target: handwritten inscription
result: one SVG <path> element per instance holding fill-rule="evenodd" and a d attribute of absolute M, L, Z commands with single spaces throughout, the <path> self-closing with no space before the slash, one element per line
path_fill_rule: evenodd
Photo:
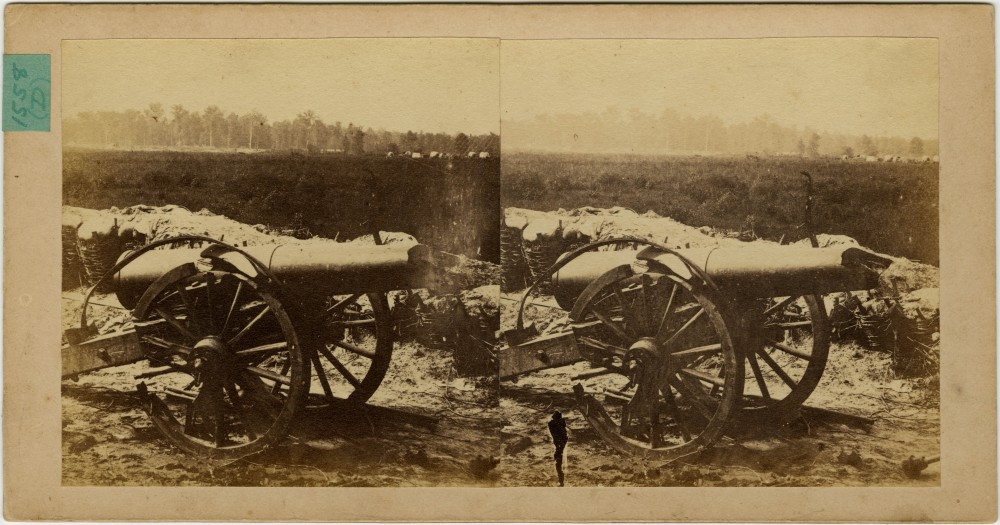
<path fill-rule="evenodd" d="M 50 94 L 51 96 L 50 73 L 50 55 L 4 55 L 4 81 L 3 131 L 50 131 Z"/>

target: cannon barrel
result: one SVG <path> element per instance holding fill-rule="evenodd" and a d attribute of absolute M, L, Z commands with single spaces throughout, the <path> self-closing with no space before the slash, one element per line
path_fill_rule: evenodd
<path fill-rule="evenodd" d="M 679 250 L 677 252 L 707 274 L 726 296 L 735 299 L 777 297 L 872 289 L 878 285 L 878 272 L 890 264 L 891 260 L 869 251 L 853 247 L 837 247 L 817 248 L 781 245 L 748 246 Z M 553 276 L 554 295 L 560 307 L 569 310 L 581 292 L 592 282 L 604 273 L 620 265 L 637 265 L 658 264 L 666 267 L 683 278 L 690 278 L 690 272 L 685 264 L 675 255 L 652 247 L 641 249 L 584 253 L 569 263 Z"/>
<path fill-rule="evenodd" d="M 300 299 L 318 300 L 334 294 L 381 292 L 402 289 L 423 287 L 433 266 L 431 252 L 427 246 L 416 244 L 365 245 L 349 243 L 315 243 L 309 244 L 266 245 L 249 247 L 244 250 L 271 271 L 293 295 Z M 127 308 L 134 308 L 144 291 L 157 279 L 175 267 L 202 259 L 202 249 L 150 250 L 125 267 L 114 277 L 114 289 L 120 303 Z M 257 273 L 243 256 L 236 252 L 227 252 L 220 257 L 251 276 Z"/>

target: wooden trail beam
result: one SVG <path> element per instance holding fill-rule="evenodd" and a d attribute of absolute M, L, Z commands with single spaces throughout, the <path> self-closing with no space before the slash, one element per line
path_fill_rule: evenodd
<path fill-rule="evenodd" d="M 62 378 L 72 377 L 82 373 L 136 362 L 144 357 L 136 333 L 131 331 L 113 333 L 100 336 L 75 344 L 63 345 L 62 350 Z"/>
<path fill-rule="evenodd" d="M 575 337 L 572 332 L 565 332 L 537 337 L 521 344 L 501 348 L 499 355 L 501 380 L 508 379 L 529 372 L 562 366 L 577 362 L 583 359 L 577 348 Z"/>

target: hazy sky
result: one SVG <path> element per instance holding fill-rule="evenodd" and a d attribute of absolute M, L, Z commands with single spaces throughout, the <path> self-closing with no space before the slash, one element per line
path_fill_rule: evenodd
<path fill-rule="evenodd" d="M 658 116 L 667 107 L 692 115 L 716 115 L 728 123 L 746 122 L 766 113 L 783 125 L 811 126 L 824 131 L 854 134 L 917 136 L 933 139 L 938 137 L 938 52 L 936 39 L 811 38 L 807 39 L 504 41 L 501 48 L 501 103 L 503 120 L 523 120 L 542 114 L 599 112 L 613 105 L 624 112 L 633 107 Z"/>
<path fill-rule="evenodd" d="M 201 110 L 212 104 L 228 112 L 244 113 L 256 109 L 273 121 L 295 118 L 296 114 L 312 108 L 327 124 L 338 121 L 398 131 L 458 132 L 473 133 L 499 132 L 499 44 L 497 40 L 479 39 L 407 39 L 237 40 L 109 40 L 64 42 L 62 60 L 63 114 L 70 117 L 81 111 L 141 109 L 156 101 L 168 107 L 178 103 L 190 110 Z"/>

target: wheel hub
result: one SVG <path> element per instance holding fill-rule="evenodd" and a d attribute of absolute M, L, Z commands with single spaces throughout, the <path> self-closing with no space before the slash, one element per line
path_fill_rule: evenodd
<path fill-rule="evenodd" d="M 189 362 L 201 380 L 206 376 L 224 376 L 237 367 L 236 357 L 222 339 L 216 336 L 208 336 L 198 341 L 194 346 L 194 351 Z"/>

